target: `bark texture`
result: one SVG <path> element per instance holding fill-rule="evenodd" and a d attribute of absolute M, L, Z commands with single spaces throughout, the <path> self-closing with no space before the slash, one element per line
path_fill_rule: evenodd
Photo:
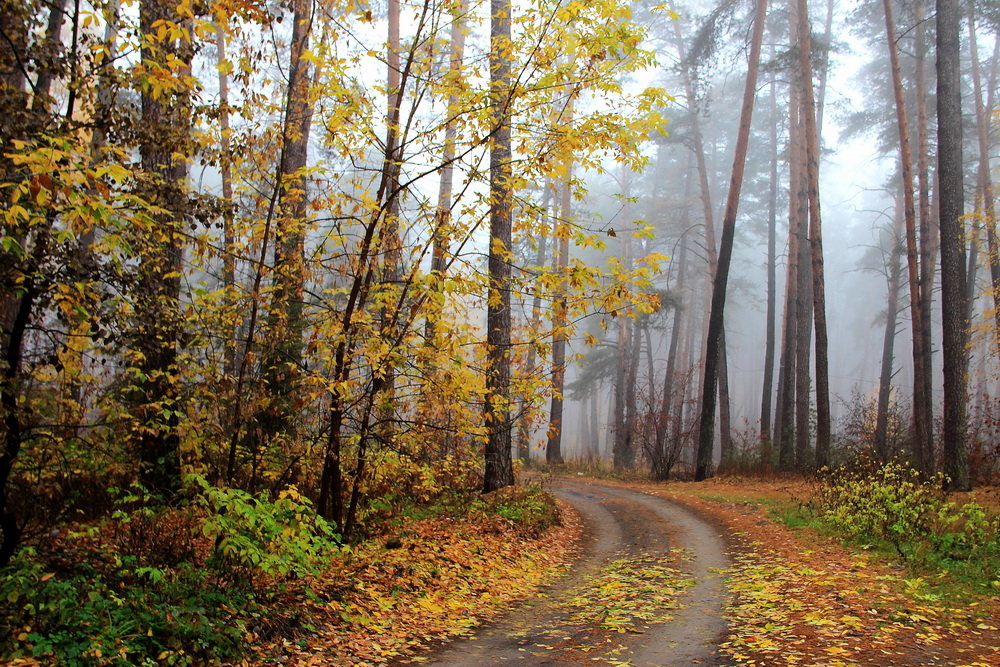
<path fill-rule="evenodd" d="M 959 20 L 960 14 L 957 0 L 937 0 L 937 63 L 938 162 L 942 300 L 942 341 L 944 376 L 943 423 L 943 465 L 950 490 L 964 491 L 971 487 L 969 474 L 966 438 L 967 405 L 966 392 L 967 353 L 965 345 L 967 332 L 965 297 L 966 293 L 965 257 L 961 219 L 964 212 L 962 152 L 961 95 Z"/>
<path fill-rule="evenodd" d="M 485 454 L 484 491 L 488 492 L 514 484 L 511 454 L 510 378 L 511 357 L 511 267 L 510 262 L 512 223 L 510 96 L 510 70 L 509 49 L 511 29 L 509 0 L 491 0 L 490 79 L 490 101 L 493 129 L 490 150 L 490 243 L 488 259 L 487 352 L 485 418 L 488 432 Z"/>

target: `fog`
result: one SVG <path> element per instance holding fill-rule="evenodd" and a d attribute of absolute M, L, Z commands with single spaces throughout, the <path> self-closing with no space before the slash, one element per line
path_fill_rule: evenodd
<path fill-rule="evenodd" d="M 843 446 L 861 447 L 866 443 L 848 442 L 846 419 L 857 419 L 857 405 L 868 402 L 874 412 L 882 358 L 893 222 L 897 213 L 898 143 L 881 6 L 832 1 L 813 5 L 815 84 L 823 102 L 820 177 L 832 409 L 835 436 Z M 788 66 L 780 60 L 788 50 L 785 6 L 773 7 L 765 39 L 744 187 L 740 205 L 725 316 L 725 333 L 732 426 L 738 448 L 756 449 L 759 435 L 766 338 L 767 231 L 771 128 L 778 128 L 776 379 L 787 268 L 788 220 Z M 663 113 L 669 120 L 665 137 L 649 149 L 650 163 L 645 173 L 631 177 L 631 193 L 613 186 L 623 180 L 622 174 L 587 176 L 587 193 L 574 214 L 606 223 L 626 215 L 654 222 L 657 230 L 652 246 L 672 256 L 672 271 L 655 279 L 657 289 L 676 290 L 677 240 L 687 227 L 695 266 L 687 281 L 683 312 L 695 319 L 696 339 L 702 341 L 707 307 L 704 292 L 708 272 L 691 137 L 690 100 L 685 98 L 680 61 L 669 27 L 654 20 L 650 34 L 662 67 L 649 77 L 675 97 Z M 717 236 L 728 185 L 747 58 L 751 7 L 739 4 L 729 20 L 720 22 L 715 55 L 697 68 L 701 95 L 695 102 L 704 140 Z M 573 459 L 599 454 L 609 461 L 614 438 L 615 378 L 612 373 L 596 389 L 598 398 L 569 398 L 565 420 L 563 455 Z M 971 326 L 988 328 L 971 342 L 970 391 L 974 406 L 988 406 L 997 393 L 997 361 L 990 321 L 988 254 L 981 248 Z M 661 399 L 674 310 L 651 329 L 651 367 L 645 339 L 638 354 L 636 419 Z M 913 389 L 911 339 L 904 253 L 893 370 L 893 398 L 906 414 Z M 970 78 L 965 88 L 966 213 L 975 213 L 978 153 L 974 144 L 976 119 Z M 914 119 L 913 57 L 915 28 L 911 5 L 905 5 L 898 18 L 905 82 Z M 934 406 L 940 416 L 941 375 L 939 290 L 935 284 L 932 309 Z M 712 7 L 706 3 L 678 7 L 682 35 L 693 36 Z M 572 350 L 581 358 L 569 371 L 568 384 L 586 382 L 586 367 L 594 350 L 577 337 Z M 701 345 L 690 351 L 694 378 L 686 420 L 697 417 Z M 981 19 L 977 35 L 980 58 L 995 52 L 996 31 Z M 933 91 L 933 38 L 929 38 L 928 90 Z M 602 338 L 605 346 L 620 346 L 611 323 Z M 633 205 L 614 207 L 616 193 L 636 198 Z M 968 34 L 963 32 L 964 74 L 969 74 Z M 930 99 L 931 165 L 934 169 L 933 103 Z M 693 461 L 693 442 L 687 441 L 680 460 Z M 829 50 L 823 28 L 827 11 L 831 11 Z M 539 431 L 534 455 L 542 457 L 545 442 Z M 983 63 L 983 72 L 995 72 L 995 58 Z M 772 87 L 776 98 L 776 116 L 769 108 Z M 593 430 L 596 408 L 600 434 Z M 991 138 L 998 126 L 994 114 Z"/>

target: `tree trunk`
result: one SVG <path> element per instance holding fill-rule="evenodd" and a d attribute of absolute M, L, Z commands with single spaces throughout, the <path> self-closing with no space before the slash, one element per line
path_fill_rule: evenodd
<path fill-rule="evenodd" d="M 903 208 L 906 236 L 907 261 L 909 281 L 914 373 L 914 392 L 913 407 L 914 435 L 913 458 L 920 470 L 929 471 L 928 463 L 932 449 L 932 436 L 929 419 L 924 410 L 927 403 L 924 392 L 929 385 L 926 364 L 927 355 L 923 347 L 924 339 L 920 329 L 922 318 L 921 311 L 922 305 L 917 254 L 917 248 L 912 160 L 909 142 L 909 131 L 898 51 L 892 0 L 883 0 L 884 12 L 900 144 L 900 170 L 902 182 Z"/>
<path fill-rule="evenodd" d="M 897 326 L 901 268 L 900 261 L 903 233 L 903 204 L 901 195 L 897 200 L 895 219 L 891 241 L 886 317 L 877 401 L 876 424 L 874 438 L 874 447 L 880 461 L 888 462 L 890 458 L 887 443 L 888 409 L 891 395 L 893 371 L 894 347 Z"/>
<path fill-rule="evenodd" d="M 629 459 L 628 468 L 635 468 L 636 450 L 637 430 L 636 426 L 638 411 L 637 401 L 638 379 L 638 372 L 641 356 L 641 329 L 635 321 L 631 321 L 630 326 L 631 341 L 629 347 L 630 355 L 628 360 L 625 390 L 625 417 L 627 440 L 627 448 Z"/>
<path fill-rule="evenodd" d="M 718 378 L 717 371 L 721 349 L 727 281 L 735 232 L 736 219 L 748 145 L 766 10 L 767 0 L 757 0 L 748 66 L 730 185 L 722 227 L 722 233 L 718 265 L 712 288 L 712 301 L 708 329 L 708 346 L 705 360 L 704 381 L 701 403 L 700 428 L 696 462 L 696 480 L 703 480 L 712 475 L 712 450 L 717 384 Z"/>
<path fill-rule="evenodd" d="M 772 457 L 772 441 L 771 426 L 772 398 L 774 390 L 775 341 L 776 335 L 776 222 L 779 148 L 778 141 L 778 124 L 776 96 L 776 82 L 772 76 L 769 100 L 770 118 L 769 129 L 771 148 L 770 179 L 768 201 L 768 225 L 766 327 L 764 365 L 760 420 L 760 463 L 765 470 L 770 466 Z"/>
<path fill-rule="evenodd" d="M 485 417 L 488 433 L 485 455 L 484 491 L 488 492 L 514 484 L 511 456 L 510 375 L 511 357 L 511 268 L 508 255 L 512 250 L 512 190 L 510 100 L 512 94 L 510 76 L 511 4 L 509 0 L 491 0 L 490 79 L 490 103 L 493 132 L 490 150 L 490 241 L 488 255 L 487 355 Z"/>
<path fill-rule="evenodd" d="M 796 325 L 795 408 L 795 466 L 799 471 L 809 469 L 811 462 L 806 458 L 812 438 L 811 428 L 812 416 L 811 409 L 813 388 L 810 373 L 810 364 L 812 352 L 813 308 L 812 272 L 808 228 L 808 193 L 807 189 L 805 140 L 800 143 L 800 183 L 802 187 L 799 199 L 798 220 L 800 241 L 798 270 L 799 270 L 796 312 L 798 320 Z M 799 132 L 805 132 L 800 125 Z"/>
<path fill-rule="evenodd" d="M 23 286 L 23 290 L 9 326 L 4 328 L 5 340 L 2 374 L 0 381 L 0 407 L 3 413 L 4 439 L 3 450 L 0 454 L 0 533 L 0 567 L 7 566 L 20 543 L 23 529 L 10 503 L 10 478 L 25 437 L 20 407 L 18 403 L 19 379 L 25 335 L 33 312 L 37 291 L 30 276 Z"/>
<path fill-rule="evenodd" d="M 685 422 L 693 369 L 693 347 L 692 342 L 694 338 L 695 318 L 685 316 L 682 320 L 678 354 L 678 366 L 675 372 L 678 378 L 674 383 L 675 389 L 675 397 L 673 401 L 673 413 L 671 421 L 671 434 L 668 442 L 680 452 L 683 448 L 682 443 L 685 438 L 686 427 Z M 693 304 L 693 296 L 689 299 L 684 299 L 688 307 Z"/>
<path fill-rule="evenodd" d="M 181 323 L 179 310 L 180 274 L 182 267 L 182 240 L 185 227 L 187 163 L 185 157 L 191 152 L 188 135 L 191 123 L 190 94 L 186 90 L 170 96 L 155 96 L 145 92 L 141 98 L 143 133 L 140 148 L 142 169 L 152 182 L 144 196 L 162 210 L 155 217 L 156 237 L 140 263 L 137 311 L 145 315 L 136 332 L 137 350 L 140 354 L 139 371 L 146 380 L 137 383 L 133 398 L 138 422 L 137 446 L 140 462 L 140 482 L 149 490 L 170 499 L 180 486 L 180 436 L 177 429 L 180 394 L 177 363 Z M 191 42 L 152 41 L 145 38 L 140 48 L 142 61 L 161 64 L 168 69 L 180 62 L 181 74 L 190 67 L 193 50 Z M 157 22 L 177 19 L 173 5 L 163 0 L 143 0 L 138 11 L 142 35 L 155 35 Z"/>
<path fill-rule="evenodd" d="M 546 452 L 546 462 L 551 465 L 561 465 L 563 461 L 561 450 L 563 415 L 563 400 L 566 366 L 566 349 L 568 338 L 568 315 L 567 308 L 569 244 L 572 194 L 571 189 L 571 178 L 572 170 L 569 166 L 566 179 L 561 188 L 560 207 L 560 220 L 555 237 L 557 248 L 555 268 L 559 278 L 559 286 L 553 304 L 552 391 Z"/>
<path fill-rule="evenodd" d="M 826 315 L 824 267 L 822 239 L 822 223 L 819 193 L 819 171 L 820 149 L 816 110 L 812 81 L 811 42 L 807 0 L 798 0 L 799 12 L 799 60 L 803 78 L 803 106 L 807 153 L 807 176 L 809 196 L 809 224 L 812 265 L 813 307 L 815 335 L 815 375 L 817 424 L 816 447 L 816 466 L 823 467 L 829 465 L 832 430 L 830 409 L 828 359 L 828 339 Z"/>
<path fill-rule="evenodd" d="M 803 101 L 804 77 L 800 72 L 795 98 L 796 104 L 794 130 L 797 139 L 793 142 L 795 149 L 789 158 L 797 162 L 797 188 L 790 192 L 790 211 L 789 222 L 796 230 L 800 240 L 799 247 L 796 304 L 795 372 L 794 419 L 795 445 L 794 457 L 796 470 L 805 470 L 808 466 L 806 455 L 811 439 L 811 392 L 810 363 L 812 348 L 812 269 L 810 256 L 809 231 L 808 151 L 804 118 L 805 112 Z"/>
<path fill-rule="evenodd" d="M 617 346 L 617 361 L 615 385 L 615 410 L 614 427 L 615 433 L 613 459 L 614 468 L 619 471 L 631 469 L 634 461 L 633 440 L 629 420 L 628 389 L 630 382 L 630 371 L 632 336 L 631 331 L 632 323 L 626 315 L 618 314 Z M 624 242 L 626 259 L 628 257 L 628 239 Z"/>
<path fill-rule="evenodd" d="M 44 53 L 32 91 L 33 96 L 31 109 L 33 113 L 42 115 L 50 111 L 53 101 L 51 94 L 51 87 L 58 74 L 58 68 L 54 65 L 62 54 L 63 49 L 61 32 L 64 19 L 67 0 L 55 0 L 50 6 L 45 38 Z"/>
<path fill-rule="evenodd" d="M 819 73 L 819 83 L 816 97 L 817 117 L 817 136 L 822 138 L 823 134 L 823 124 L 825 112 L 825 102 L 828 77 L 830 70 L 830 54 L 832 51 L 832 27 L 834 8 L 837 0 L 827 0 L 826 13 L 824 24 L 824 47 L 827 53 L 823 66 Z"/>
<path fill-rule="evenodd" d="M 915 90 L 917 113 L 917 126 L 918 158 L 917 162 L 920 268 L 919 290 L 920 294 L 919 331 L 922 338 L 921 348 L 923 352 L 923 386 L 922 390 L 923 404 L 921 411 L 928 425 L 934 424 L 933 386 L 933 342 L 931 317 L 935 269 L 936 240 L 930 195 L 930 158 L 927 103 L 928 98 L 926 78 L 926 41 L 925 0 L 916 0 Z M 933 428 L 928 426 L 920 459 L 916 463 L 925 473 L 930 474 L 935 468 L 933 448 Z"/>
<path fill-rule="evenodd" d="M 734 464 L 735 452 L 733 437 L 728 369 L 728 358 L 724 323 L 720 334 L 718 366 L 719 406 L 720 450 L 720 458 L 719 467 L 720 471 L 729 471 Z"/>
<path fill-rule="evenodd" d="M 943 461 L 949 489 L 961 491 L 971 489 L 966 441 L 966 413 L 965 376 L 967 371 L 965 285 L 965 265 L 962 238 L 963 195 L 962 130 L 961 126 L 959 9 L 957 0 L 937 0 L 937 64 L 938 162 L 942 297 L 942 341 L 944 376 Z"/>

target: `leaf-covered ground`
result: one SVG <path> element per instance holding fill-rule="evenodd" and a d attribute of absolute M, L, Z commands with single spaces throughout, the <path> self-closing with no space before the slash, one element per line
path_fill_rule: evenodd
<path fill-rule="evenodd" d="M 561 502 L 562 523 L 536 539 L 519 533 L 503 520 L 434 518 L 411 522 L 398 538 L 370 540 L 356 547 L 328 574 L 326 582 L 316 582 L 314 598 L 302 612 L 308 622 L 302 624 L 310 632 L 297 641 L 259 642 L 255 662 L 309 665 L 377 665 L 396 661 L 420 648 L 468 633 L 473 627 L 500 614 L 512 602 L 524 599 L 564 570 L 576 554 L 581 525 L 578 514 Z"/>
<path fill-rule="evenodd" d="M 790 490 L 787 484 L 720 480 L 703 483 L 644 487 L 649 492 L 678 500 L 718 520 L 732 534 L 734 566 L 729 579 L 734 596 L 729 611 L 730 634 L 722 648 L 733 664 L 760 665 L 959 665 L 990 666 L 1000 664 L 1000 599 L 996 596 L 946 600 L 923 580 L 907 573 L 903 567 L 876 556 L 848 548 L 808 530 L 793 530 L 774 522 L 760 507 L 745 498 L 789 500 L 802 489 Z"/>
<path fill-rule="evenodd" d="M 771 518 L 758 502 L 802 500 L 807 489 L 788 483 L 721 479 L 699 484 L 684 483 L 667 485 L 610 483 L 678 501 L 716 522 L 729 539 L 733 566 L 727 575 L 732 596 L 727 613 L 729 628 L 719 660 L 728 665 L 966 665 L 980 667 L 1000 664 L 1000 598 L 943 598 L 941 591 L 889 559 L 848 547 L 806 529 L 790 529 Z M 344 559 L 302 612 L 307 633 L 298 641 L 258 642 L 256 662 L 265 663 L 349 665 L 392 663 L 471 631 L 477 625 L 498 617 L 566 570 L 578 553 L 583 528 L 580 516 L 562 502 L 563 524 L 536 539 L 515 533 L 505 523 L 435 518 L 412 523 L 398 541 L 381 539 L 362 544 Z M 678 571 L 674 559 L 634 562 L 634 558 L 611 561 L 561 604 L 561 613 L 581 629 L 552 639 L 550 648 L 562 657 L 581 664 L 630 664 L 612 637 L 666 621 L 689 581 Z"/>

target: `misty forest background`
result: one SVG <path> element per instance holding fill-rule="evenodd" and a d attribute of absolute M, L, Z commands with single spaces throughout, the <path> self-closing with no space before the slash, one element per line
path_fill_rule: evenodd
<path fill-rule="evenodd" d="M 258 568 L 291 576 L 315 555 L 370 533 L 411 503 L 513 485 L 516 459 L 701 479 L 720 472 L 809 471 L 859 460 L 901 461 L 957 490 L 994 479 L 1000 467 L 1000 271 L 992 183 L 997 145 L 998 7 L 987 1 L 696 3 L 463 0 L 340 2 L 2 0 L 0 15 L 0 196 L 4 200 L 0 271 L 0 439 L 0 565 L 21 569 L 24 596 L 69 525 L 114 526 L 140 554 L 113 566 L 147 582 L 198 551 L 186 542 L 166 553 L 155 523 L 179 506 L 235 580 Z M 291 540 L 280 554 L 231 539 L 242 530 Z"/>

